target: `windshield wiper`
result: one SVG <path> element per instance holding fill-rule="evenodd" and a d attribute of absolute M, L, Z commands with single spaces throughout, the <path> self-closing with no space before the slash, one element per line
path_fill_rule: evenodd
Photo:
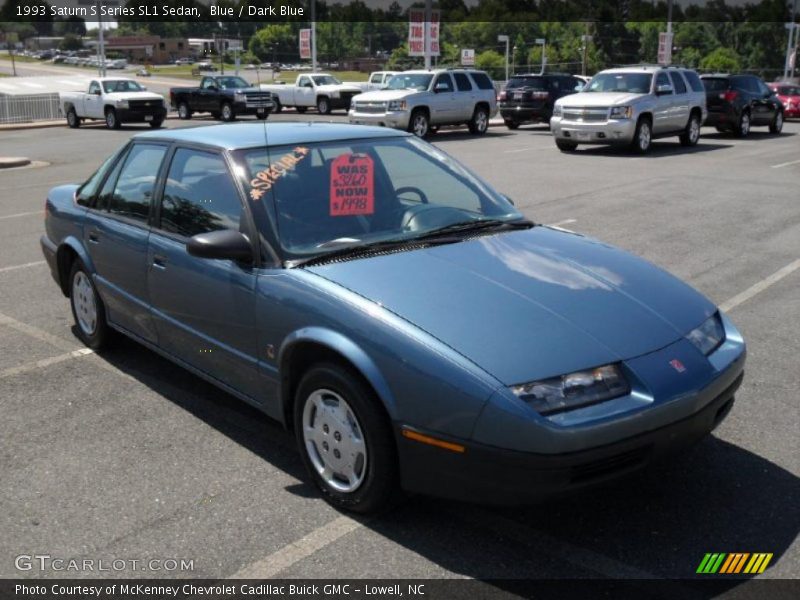
<path fill-rule="evenodd" d="M 347 257 L 356 257 L 360 255 L 373 253 L 378 251 L 406 247 L 420 246 L 425 245 L 453 243 L 460 241 L 458 238 L 444 238 L 433 241 L 422 241 L 417 237 L 408 238 L 392 239 L 360 244 L 350 245 L 336 250 L 306 258 L 288 260 L 285 264 L 290 268 L 310 265 L 327 262 L 333 259 Z"/>
<path fill-rule="evenodd" d="M 519 219 L 510 221 L 498 219 L 477 219 L 475 220 L 455 223 L 429 231 L 421 235 L 414 238 L 426 240 L 437 237 L 443 234 L 477 231 L 487 229 L 526 229 L 536 226 L 534 222 L 527 219 Z"/>

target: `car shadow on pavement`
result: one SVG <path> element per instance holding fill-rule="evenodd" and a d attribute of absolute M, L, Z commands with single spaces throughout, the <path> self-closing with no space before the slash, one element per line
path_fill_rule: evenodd
<path fill-rule="evenodd" d="M 627 478 L 573 495 L 526 507 L 487 507 L 423 497 L 410 497 L 382 515 L 358 520 L 382 538 L 368 548 L 372 556 L 344 556 L 353 561 L 374 560 L 376 576 L 389 576 L 380 552 L 397 552 L 397 545 L 433 563 L 437 570 L 420 570 L 419 561 L 410 561 L 407 572 L 392 571 L 394 577 L 425 577 L 460 576 L 492 580 L 490 584 L 512 592 L 520 589 L 502 579 L 569 579 L 573 578 L 672 579 L 684 591 L 711 577 L 694 574 L 705 554 L 721 552 L 773 553 L 774 566 L 800 533 L 797 500 L 800 496 L 800 478 L 769 460 L 712 435 L 684 453 Z M 255 409 L 130 340 L 122 339 L 111 349 L 99 353 L 100 358 L 299 481 L 284 489 L 301 498 L 319 497 L 305 473 L 291 434 Z M 750 580 L 750 575 L 736 575 L 716 582 L 726 589 Z M 359 552 L 359 544 L 346 544 L 350 552 Z M 346 569 L 337 576 L 347 577 Z"/>
<path fill-rule="evenodd" d="M 583 155 L 590 156 L 615 156 L 625 158 L 653 159 L 665 156 L 701 153 L 732 148 L 734 144 L 710 143 L 703 140 L 708 139 L 703 135 L 696 146 L 684 147 L 670 139 L 653 141 L 648 154 L 640 154 L 627 148 L 608 145 L 594 146 L 584 146 L 569 154 L 577 156 Z"/>
<path fill-rule="evenodd" d="M 779 135 L 771 133 L 765 128 L 764 130 L 751 130 L 747 137 L 740 138 L 729 132 L 719 132 L 715 131 L 703 132 L 700 139 L 701 143 L 705 139 L 737 141 L 760 140 L 775 140 L 792 137 L 798 134 L 784 131 Z"/>

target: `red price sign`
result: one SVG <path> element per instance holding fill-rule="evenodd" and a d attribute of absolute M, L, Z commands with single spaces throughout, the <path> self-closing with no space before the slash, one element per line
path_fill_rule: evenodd
<path fill-rule="evenodd" d="M 372 158 L 366 155 L 344 154 L 339 156 L 332 162 L 330 184 L 330 216 L 334 217 L 341 216 L 370 215 L 374 213 L 374 168 Z"/>

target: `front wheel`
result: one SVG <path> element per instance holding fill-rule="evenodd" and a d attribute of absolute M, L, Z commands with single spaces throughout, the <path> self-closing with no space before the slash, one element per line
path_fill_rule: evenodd
<path fill-rule="evenodd" d="M 748 111 L 743 111 L 740 117 L 737 125 L 735 129 L 735 133 L 737 137 L 745 137 L 749 135 L 751 124 L 750 115 Z"/>
<path fill-rule="evenodd" d="M 257 118 L 261 120 L 265 120 L 267 119 L 269 115 L 269 111 L 265 110 L 260 110 L 262 111 L 257 111 L 256 116 Z"/>
<path fill-rule="evenodd" d="M 429 132 L 430 125 L 427 113 L 423 110 L 418 109 L 412 114 L 409 122 L 408 131 L 420 138 L 424 138 Z"/>
<path fill-rule="evenodd" d="M 320 97 L 317 101 L 317 110 L 319 114 L 329 115 L 331 111 L 331 107 L 329 99 L 326 97 Z"/>
<path fill-rule="evenodd" d="M 231 104 L 226 102 L 221 107 L 221 119 L 226 122 L 229 122 L 235 120 L 236 116 Z"/>
<path fill-rule="evenodd" d="M 784 117 L 782 112 L 778 111 L 775 117 L 769 127 L 770 132 L 774 134 L 780 134 L 782 130 L 784 122 Z"/>
<path fill-rule="evenodd" d="M 473 115 L 468 124 L 469 132 L 474 135 L 481 135 L 485 134 L 488 128 L 489 120 L 489 111 L 485 108 L 480 106 L 475 108 Z"/>
<path fill-rule="evenodd" d="M 105 122 L 108 129 L 118 129 L 122 126 L 117 117 L 115 109 L 111 108 L 106 110 L 105 117 Z"/>
<path fill-rule="evenodd" d="M 274 102 L 275 106 L 274 107 L 273 112 L 277 114 L 282 112 L 283 108 L 279 100 L 275 98 Z"/>
<path fill-rule="evenodd" d="M 76 259 L 72 267 L 69 280 L 70 298 L 70 303 L 79 338 L 89 347 L 95 350 L 99 349 L 107 343 L 110 332 L 106 319 L 104 306 L 98 294 L 89 274 L 81 261 Z"/>
<path fill-rule="evenodd" d="M 392 430 L 376 396 L 362 380 L 349 370 L 335 364 L 321 364 L 311 368 L 300 381 L 295 397 L 294 426 L 301 457 L 314 482 L 326 500 L 337 508 L 360 513 L 371 513 L 386 507 L 399 495 L 397 459 Z"/>
<path fill-rule="evenodd" d="M 149 126 L 153 129 L 158 129 L 162 127 L 163 123 L 163 119 L 159 119 L 161 120 L 156 120 L 149 122 Z"/>
<path fill-rule="evenodd" d="M 69 127 L 72 128 L 76 128 L 80 127 L 80 120 L 74 108 L 70 108 L 67 113 L 66 119 Z"/>
<path fill-rule="evenodd" d="M 555 140 L 557 148 L 563 152 L 572 152 L 576 150 L 578 146 L 577 143 L 566 140 L 560 139 Z"/>
<path fill-rule="evenodd" d="M 640 118 L 637 124 L 631 146 L 634 151 L 640 154 L 646 154 L 650 149 L 652 138 L 651 124 L 649 120 L 645 118 Z"/>
<path fill-rule="evenodd" d="M 504 121 L 506 126 L 509 130 L 515 130 L 519 128 L 521 124 L 517 121 L 511 120 L 506 120 Z"/>
<path fill-rule="evenodd" d="M 696 145 L 698 143 L 700 135 L 700 119 L 696 114 L 691 116 L 684 131 L 679 137 L 681 145 L 688 147 Z"/>

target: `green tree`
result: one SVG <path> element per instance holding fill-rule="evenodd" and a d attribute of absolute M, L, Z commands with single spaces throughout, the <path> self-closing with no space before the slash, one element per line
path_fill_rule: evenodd
<path fill-rule="evenodd" d="M 67 33 L 59 44 L 59 49 L 66 51 L 72 51 L 79 50 L 83 49 L 83 43 L 82 39 L 78 36 L 71 33 Z"/>
<path fill-rule="evenodd" d="M 278 57 L 285 57 L 288 55 L 297 55 L 298 51 L 298 41 L 292 26 L 289 24 L 270 24 L 257 31 L 250 39 L 248 46 L 248 50 L 262 61 L 272 60 L 274 54 Z"/>
<path fill-rule="evenodd" d="M 718 47 L 703 58 L 700 62 L 700 67 L 702 70 L 716 72 L 733 72 L 741 70 L 741 61 L 739 55 L 732 48 L 722 47 Z"/>

